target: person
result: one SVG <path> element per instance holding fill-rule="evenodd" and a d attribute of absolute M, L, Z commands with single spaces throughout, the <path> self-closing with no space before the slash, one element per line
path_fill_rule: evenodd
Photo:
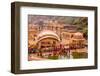
<path fill-rule="evenodd" d="M 65 47 L 65 52 L 67 53 L 67 57 L 70 58 L 70 49 L 68 45 L 66 46 Z"/>

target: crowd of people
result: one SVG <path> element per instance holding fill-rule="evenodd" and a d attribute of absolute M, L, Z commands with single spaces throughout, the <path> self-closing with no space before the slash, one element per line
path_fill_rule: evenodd
<path fill-rule="evenodd" d="M 34 49 L 30 48 L 32 49 L 29 48 L 29 54 L 33 54 L 39 57 L 46 58 L 50 57 L 51 56 L 56 56 L 60 57 L 65 56 L 68 58 L 70 58 L 71 54 L 71 50 L 76 49 L 78 49 L 86 47 L 87 46 L 80 44 L 82 45 L 78 44 L 74 45 L 76 44 L 69 45 L 65 45 L 67 46 L 60 44 L 61 45 L 57 46 L 51 48 L 51 46 L 49 49 L 49 46 L 46 50 L 46 48 L 43 50 Z"/>

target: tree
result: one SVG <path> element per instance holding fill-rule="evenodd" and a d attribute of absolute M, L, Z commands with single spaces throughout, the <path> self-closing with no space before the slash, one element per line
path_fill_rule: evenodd
<path fill-rule="evenodd" d="M 85 38 L 87 39 L 88 35 L 88 18 L 86 17 L 81 17 L 76 19 L 75 19 L 72 24 L 77 26 L 77 30 L 83 33 Z"/>

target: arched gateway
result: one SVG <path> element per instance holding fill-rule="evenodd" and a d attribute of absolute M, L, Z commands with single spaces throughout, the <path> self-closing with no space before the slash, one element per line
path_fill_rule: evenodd
<path fill-rule="evenodd" d="M 60 38 L 59 37 L 55 32 L 46 30 L 41 32 L 40 32 L 37 37 L 37 45 L 38 47 L 37 48 L 42 50 L 43 49 L 48 49 L 54 47 L 58 44 L 60 43 Z"/>

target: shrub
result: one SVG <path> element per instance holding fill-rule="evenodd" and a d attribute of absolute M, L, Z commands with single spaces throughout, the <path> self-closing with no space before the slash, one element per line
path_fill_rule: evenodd
<path fill-rule="evenodd" d="M 58 59 L 58 56 L 48 56 L 48 59 L 53 59 L 54 60 Z"/>
<path fill-rule="evenodd" d="M 87 58 L 88 56 L 89 55 L 85 52 L 77 53 L 79 52 L 73 52 L 72 55 L 74 59 L 83 58 Z"/>

